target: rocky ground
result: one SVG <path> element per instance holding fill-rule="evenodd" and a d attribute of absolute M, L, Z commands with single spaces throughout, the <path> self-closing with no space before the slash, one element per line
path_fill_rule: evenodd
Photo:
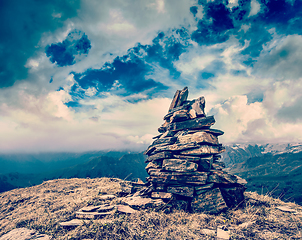
<path fill-rule="evenodd" d="M 123 208 L 119 206 L 126 206 L 124 201 L 129 183 L 119 179 L 113 178 L 79 179 L 69 179 L 51 180 L 37 186 L 9 191 L 0 194 L 0 235 L 0 239 L 9 239 L 3 235 L 16 228 L 27 228 L 48 236 L 53 239 L 215 239 L 218 235 L 223 239 L 302 239 L 302 207 L 293 203 L 285 203 L 278 199 L 274 199 L 267 195 L 261 195 L 251 192 L 246 192 L 246 207 L 242 209 L 233 209 L 217 215 L 189 213 L 181 210 L 169 210 L 166 206 L 153 204 L 139 206 L 134 204 Z M 82 219 L 81 214 L 95 205 L 99 210 L 105 207 L 108 214 L 101 214 L 88 219 Z M 73 219 L 74 224 L 68 224 Z"/>

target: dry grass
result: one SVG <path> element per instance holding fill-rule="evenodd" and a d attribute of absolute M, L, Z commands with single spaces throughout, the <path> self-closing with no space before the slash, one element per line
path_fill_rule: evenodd
<path fill-rule="evenodd" d="M 122 180 L 109 178 L 99 178 L 97 179 L 64 179 L 47 181 L 40 185 L 28 188 L 14 190 L 0 194 L 0 236 L 16 227 L 25 227 L 38 230 L 52 236 L 56 239 L 215 239 L 215 237 L 203 234 L 202 228 L 216 230 L 218 226 L 225 225 L 231 232 L 231 239 L 302 239 L 302 207 L 293 203 L 285 203 L 280 200 L 250 192 L 246 192 L 247 206 L 243 209 L 235 209 L 218 215 L 198 214 L 187 213 L 182 211 L 175 211 L 167 214 L 162 211 L 142 210 L 132 215 L 116 214 L 97 220 L 87 221 L 84 225 L 71 229 L 63 229 L 58 223 L 73 219 L 77 210 L 84 206 L 101 204 L 106 201 L 98 199 L 101 194 L 114 194 L 119 193 Z M 275 206 L 288 206 L 296 210 L 301 214 L 290 213 L 279 211 Z"/>

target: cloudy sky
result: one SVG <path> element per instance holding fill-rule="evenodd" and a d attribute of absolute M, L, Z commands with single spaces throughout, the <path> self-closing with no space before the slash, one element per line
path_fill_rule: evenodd
<path fill-rule="evenodd" d="M 45 1 L 25 0 L 1 0 L 0 5 L 0 130 L 0 152 L 63 151 L 80 151 L 106 149 L 132 149 L 143 150 L 148 145 L 162 123 L 175 91 L 188 85 L 190 99 L 205 96 L 207 115 L 214 115 L 216 120 L 214 127 L 224 131 L 225 135 L 219 138 L 221 143 L 254 142 L 302 142 L 302 0 L 240 0 L 222 1 L 200 0 L 64 0 Z"/>

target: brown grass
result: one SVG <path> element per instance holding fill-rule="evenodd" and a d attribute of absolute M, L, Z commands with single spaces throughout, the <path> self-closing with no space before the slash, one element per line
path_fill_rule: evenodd
<path fill-rule="evenodd" d="M 119 193 L 122 180 L 111 178 L 100 178 L 96 179 L 64 179 L 47 181 L 40 185 L 22 189 L 16 189 L 0 194 L 0 236 L 16 227 L 27 227 L 52 236 L 56 239 L 215 239 L 215 237 L 203 234 L 202 228 L 216 230 L 218 226 L 225 225 L 231 232 L 231 239 L 302 239 L 302 207 L 293 203 L 285 203 L 280 200 L 250 192 L 246 192 L 247 206 L 243 209 L 234 209 L 218 215 L 200 214 L 194 214 L 181 211 L 175 211 L 171 213 L 164 213 L 163 211 L 143 210 L 131 215 L 119 214 L 117 213 L 99 220 L 86 221 L 84 225 L 71 229 L 63 229 L 58 223 L 75 218 L 75 211 L 85 206 L 102 204 L 109 201 L 100 200 L 99 196 L 105 194 L 114 194 Z M 283 212 L 275 208 L 281 205 L 297 210 L 298 214 Z"/>

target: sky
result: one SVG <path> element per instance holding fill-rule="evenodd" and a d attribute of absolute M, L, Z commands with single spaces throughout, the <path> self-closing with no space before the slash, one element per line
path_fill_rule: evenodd
<path fill-rule="evenodd" d="M 113 149 L 144 150 L 152 141 L 152 137 L 158 134 L 157 129 L 163 122 L 163 118 L 177 89 L 189 88 L 189 100 L 203 96 L 206 100 L 206 115 L 214 115 L 216 122 L 213 127 L 226 133 L 218 139 L 222 144 L 239 143 L 285 143 L 302 141 L 302 0 L 233 0 L 229 1 L 201 0 L 63 0 L 44 1 L 1 0 L 0 5 L 0 149 L 0 153 L 15 152 L 82 151 Z"/>

